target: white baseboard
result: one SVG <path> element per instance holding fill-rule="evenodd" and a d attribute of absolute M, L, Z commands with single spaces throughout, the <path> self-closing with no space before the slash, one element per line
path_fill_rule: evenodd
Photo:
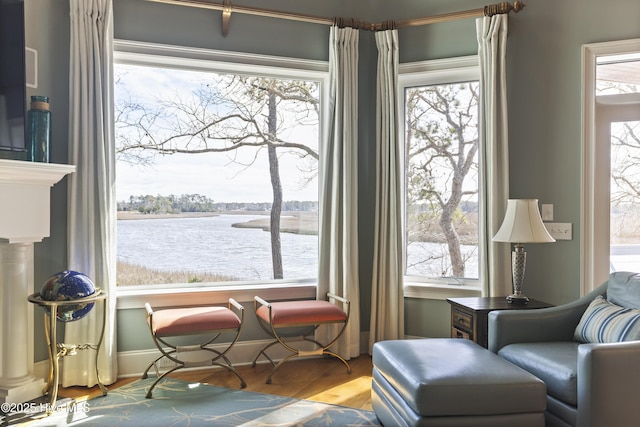
<path fill-rule="evenodd" d="M 35 362 L 34 367 L 34 376 L 38 378 L 42 378 L 46 381 L 49 375 L 49 361 L 47 360 L 43 360 L 41 361 Z"/>

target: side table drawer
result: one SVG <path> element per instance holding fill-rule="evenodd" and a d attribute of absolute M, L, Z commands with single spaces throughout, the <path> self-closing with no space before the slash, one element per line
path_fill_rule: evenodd
<path fill-rule="evenodd" d="M 503 297 L 464 297 L 460 298 L 446 298 L 451 307 L 450 313 L 451 321 L 451 338 L 467 338 L 486 348 L 488 345 L 488 313 L 494 310 L 524 310 L 550 307 L 549 304 L 536 300 L 530 299 L 528 304 L 519 305 L 510 303 Z"/>
<path fill-rule="evenodd" d="M 451 332 L 451 336 L 452 338 L 471 339 L 471 338 L 470 334 L 454 327 L 452 327 Z"/>
<path fill-rule="evenodd" d="M 465 330 L 469 332 L 473 331 L 473 315 L 469 313 L 464 312 L 457 309 L 452 309 L 452 328 Z"/>

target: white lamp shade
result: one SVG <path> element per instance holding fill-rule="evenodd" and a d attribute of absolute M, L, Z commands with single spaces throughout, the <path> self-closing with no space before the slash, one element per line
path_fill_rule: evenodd
<path fill-rule="evenodd" d="M 542 221 L 538 207 L 538 199 L 509 199 L 504 220 L 500 228 L 493 238 L 493 241 L 501 242 L 522 243 L 534 243 L 555 242 L 555 240 L 548 232 Z"/>

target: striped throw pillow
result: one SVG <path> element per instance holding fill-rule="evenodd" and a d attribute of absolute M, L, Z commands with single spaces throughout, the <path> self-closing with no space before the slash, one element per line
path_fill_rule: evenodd
<path fill-rule="evenodd" d="M 597 296 L 590 304 L 584 313 L 574 333 L 574 339 L 579 342 L 586 343 L 608 343 L 626 341 L 640 340 L 640 309 L 625 308 L 612 304 L 605 300 L 602 296 Z"/>

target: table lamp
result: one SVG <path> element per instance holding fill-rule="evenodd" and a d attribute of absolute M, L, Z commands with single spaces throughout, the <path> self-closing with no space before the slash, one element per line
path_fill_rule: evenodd
<path fill-rule="evenodd" d="M 514 249 L 512 253 L 512 274 L 513 294 L 506 297 L 510 303 L 527 304 L 530 299 L 522 294 L 526 262 L 526 254 L 523 243 L 538 243 L 555 242 L 554 238 L 550 235 L 542 221 L 538 207 L 538 199 L 509 199 L 504 220 L 500 228 L 493 238 L 493 241 L 514 243 Z"/>

